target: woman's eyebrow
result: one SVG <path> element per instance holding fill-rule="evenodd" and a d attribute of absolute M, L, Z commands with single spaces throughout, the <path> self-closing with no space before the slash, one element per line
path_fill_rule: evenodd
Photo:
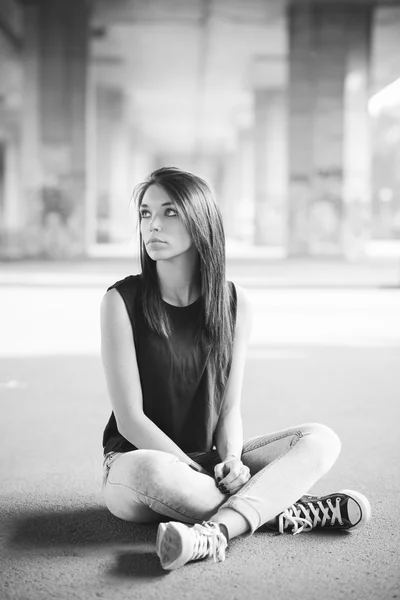
<path fill-rule="evenodd" d="M 171 202 L 164 202 L 166 203 L 162 203 L 161 206 L 168 206 L 174 204 Z M 143 202 L 140 206 L 141 209 L 143 207 L 148 208 L 148 205 L 144 203 Z"/>

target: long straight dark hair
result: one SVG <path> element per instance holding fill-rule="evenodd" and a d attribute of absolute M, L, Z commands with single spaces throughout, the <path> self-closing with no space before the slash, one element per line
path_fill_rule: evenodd
<path fill-rule="evenodd" d="M 187 229 L 198 252 L 203 312 L 199 330 L 199 339 L 209 356 L 208 365 L 211 370 L 212 379 L 226 384 L 227 368 L 231 361 L 235 326 L 232 308 L 235 300 L 226 279 L 225 237 L 221 213 L 210 187 L 202 178 L 173 167 L 165 167 L 152 172 L 146 180 L 135 187 L 133 195 L 139 215 L 139 224 L 141 220 L 140 207 L 146 191 L 151 185 L 156 185 L 163 189 L 174 204 L 179 215 Z M 168 314 L 162 301 L 156 268 L 156 262 L 148 255 L 140 232 L 140 257 L 143 285 L 143 312 L 150 328 L 166 338 L 170 337 L 172 326 Z"/>

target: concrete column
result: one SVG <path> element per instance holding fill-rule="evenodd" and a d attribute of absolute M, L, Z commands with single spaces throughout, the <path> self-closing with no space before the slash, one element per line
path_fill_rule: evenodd
<path fill-rule="evenodd" d="M 254 235 L 254 170 L 253 157 L 254 141 L 252 128 L 242 127 L 236 131 L 236 139 L 229 152 L 220 157 L 213 157 L 214 175 L 210 180 L 213 185 L 222 212 L 226 237 L 242 242 L 252 243 Z"/>
<path fill-rule="evenodd" d="M 30 255 L 40 254 L 42 249 L 41 244 L 42 200 L 42 189 L 43 181 L 41 155 L 40 110 L 40 67 L 41 55 L 40 32 L 40 12 L 38 3 L 24 3 L 23 9 L 24 13 L 23 78 L 23 101 L 21 141 L 21 162 L 22 180 L 19 200 L 21 221 L 20 225 L 21 231 L 25 230 L 26 237 L 22 243 L 21 253 Z"/>
<path fill-rule="evenodd" d="M 20 248 L 22 235 L 21 226 L 20 185 L 21 183 L 20 162 L 20 144 L 18 132 L 18 124 L 14 116 L 14 123 L 4 111 L 0 116 L 3 120 L 2 127 L 0 127 L 0 257 L 14 258 L 20 256 Z"/>
<path fill-rule="evenodd" d="M 108 86 L 98 86 L 97 93 L 97 136 L 96 153 L 97 175 L 96 179 L 97 219 L 98 225 L 97 242 L 116 242 L 126 240 L 130 235 L 132 228 L 128 220 L 129 204 L 133 186 L 133 173 L 131 167 L 131 148 L 130 129 L 127 114 L 124 92 L 120 88 Z"/>
<path fill-rule="evenodd" d="M 360 148 L 360 138 L 364 142 L 368 137 L 367 103 L 368 79 L 368 53 L 370 41 L 371 7 L 366 5 L 336 4 L 298 4 L 289 7 L 289 37 L 290 41 L 289 72 L 289 156 L 290 182 L 288 228 L 289 232 L 288 251 L 290 255 L 342 255 L 346 253 L 344 246 L 344 235 L 346 218 L 351 212 L 349 206 L 360 193 L 368 200 L 369 191 L 364 184 L 360 187 L 361 179 L 368 180 L 369 154 L 368 143 L 361 151 L 363 158 L 354 158 L 355 147 Z"/>
<path fill-rule="evenodd" d="M 237 208 L 241 201 L 241 180 L 240 157 L 237 146 L 224 156 L 222 171 L 221 193 L 218 199 L 222 214 L 226 238 L 235 239 L 237 238 L 238 223 L 236 218 Z"/>
<path fill-rule="evenodd" d="M 4 160 L 4 220 L 8 232 L 12 235 L 12 233 L 17 231 L 20 223 L 20 218 L 18 202 L 15 202 L 19 195 L 19 186 L 20 174 L 18 156 L 18 145 L 16 139 L 10 139 L 8 143 L 5 145 Z"/>
<path fill-rule="evenodd" d="M 84 253 L 86 244 L 85 215 L 86 183 L 86 95 L 88 52 L 88 8 L 85 1 L 77 0 L 24 1 L 24 62 L 25 74 L 22 166 L 24 185 L 24 201 L 27 207 L 26 219 L 31 231 L 28 253 L 59 257 L 76 256 Z"/>
<path fill-rule="evenodd" d="M 21 37 L 20 24 L 18 17 L 18 7 L 11 3 L 6 6 L 0 2 L 0 150 L 0 257 L 18 257 L 18 247 L 22 236 L 20 224 L 21 218 L 21 212 L 19 188 L 21 179 L 19 168 L 20 128 L 21 110 L 21 87 L 22 69 L 20 63 L 20 45 L 19 41 Z"/>
<path fill-rule="evenodd" d="M 95 241 L 103 243 L 110 241 L 109 223 L 110 209 L 110 180 L 111 176 L 110 171 L 111 156 L 110 139 L 112 133 L 113 113 L 112 109 L 113 103 L 113 90 L 104 86 L 98 86 L 96 90 L 96 130 L 97 134 L 96 153 L 96 158 L 95 162 L 96 166 L 95 190 L 96 206 L 96 232 Z"/>
<path fill-rule="evenodd" d="M 373 211 L 372 196 L 372 129 L 370 117 L 367 109 L 370 92 L 370 37 L 371 19 L 370 10 L 360 11 L 350 11 L 347 21 L 351 32 L 352 45 L 348 48 L 344 94 L 344 129 L 343 152 L 343 195 L 344 211 L 342 229 L 342 248 L 344 256 L 350 260 L 356 260 L 364 255 L 365 243 L 372 234 L 372 215 Z"/>
<path fill-rule="evenodd" d="M 255 208 L 254 213 L 254 241 L 256 245 L 281 245 L 285 243 L 285 223 L 287 176 L 286 143 L 286 92 L 280 88 L 275 89 L 255 89 L 255 96 L 254 151 Z"/>
<path fill-rule="evenodd" d="M 93 61 L 89 61 L 87 83 L 86 88 L 87 92 L 86 99 L 86 188 L 85 211 L 85 236 L 87 252 L 90 254 L 90 249 L 96 243 L 97 227 L 97 122 L 97 93 L 96 72 L 94 66 Z"/>
<path fill-rule="evenodd" d="M 132 229 L 131 225 L 128 220 L 128 211 L 132 190 L 129 175 L 129 161 L 130 157 L 129 148 L 129 141 L 126 130 L 124 130 L 120 127 L 116 133 L 113 143 L 113 158 L 111 174 L 111 188 L 112 192 L 110 208 L 110 237 L 113 242 L 117 242 L 126 241 L 129 236 Z"/>
<path fill-rule="evenodd" d="M 254 133 L 252 128 L 241 129 L 238 135 L 238 145 L 240 180 L 240 193 L 235 211 L 236 237 L 245 242 L 249 243 L 253 243 L 255 232 L 255 220 L 254 216 L 255 212 L 254 175 Z"/>

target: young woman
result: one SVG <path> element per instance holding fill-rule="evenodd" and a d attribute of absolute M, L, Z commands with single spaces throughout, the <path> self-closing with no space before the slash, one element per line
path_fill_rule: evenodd
<path fill-rule="evenodd" d="M 140 225 L 141 274 L 127 277 L 111 286 L 104 297 L 101 309 L 102 359 L 113 411 L 104 432 L 104 498 L 111 513 L 124 520 L 141 523 L 159 522 L 156 550 L 164 569 L 176 569 L 189 561 L 210 556 L 222 561 L 230 538 L 245 534 L 250 535 L 263 524 L 274 531 L 298 533 L 316 528 L 335 529 L 353 529 L 370 520 L 370 504 L 362 494 L 346 490 L 320 497 L 306 494 L 313 484 L 332 467 L 340 451 L 340 440 L 330 428 L 319 424 L 305 424 L 243 441 L 240 403 L 246 352 L 252 321 L 251 309 L 245 290 L 225 279 L 225 241 L 220 211 L 207 184 L 198 176 L 173 168 L 161 168 L 135 189 Z"/>

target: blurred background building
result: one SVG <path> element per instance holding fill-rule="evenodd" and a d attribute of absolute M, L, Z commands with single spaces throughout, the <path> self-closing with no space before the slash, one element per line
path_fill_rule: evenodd
<path fill-rule="evenodd" d="M 35 257 L 68 258 L 112 252 L 112 248 L 134 249 L 136 217 L 131 201 L 132 188 L 156 167 L 174 165 L 203 176 L 213 185 L 223 213 L 228 240 L 247 246 L 268 248 L 284 256 L 362 258 L 368 240 L 400 240 L 400 3 L 386 0 L 47 0 L 0 0 L 0 259 Z"/>

